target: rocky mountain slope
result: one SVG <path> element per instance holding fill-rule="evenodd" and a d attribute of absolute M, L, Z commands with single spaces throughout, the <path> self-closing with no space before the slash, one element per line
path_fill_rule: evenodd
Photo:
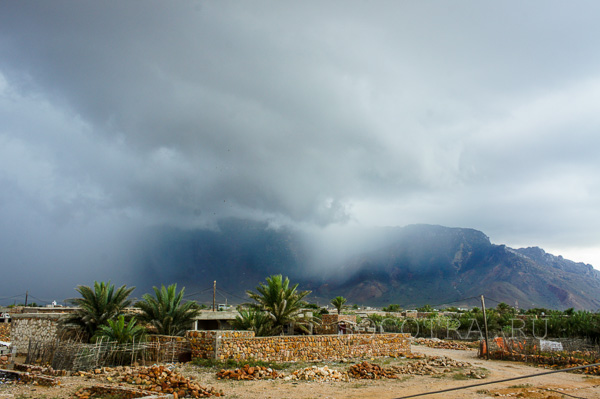
<path fill-rule="evenodd" d="M 253 289 L 269 275 L 281 273 L 313 292 L 311 299 L 323 303 L 337 295 L 343 295 L 352 303 L 376 306 L 398 303 L 406 308 L 425 304 L 438 305 L 449 304 L 458 305 L 475 303 L 458 300 L 481 295 L 522 307 L 571 308 L 597 310 L 600 306 L 600 273 L 591 266 L 548 254 L 538 247 L 516 249 L 494 244 L 482 232 L 471 229 L 424 225 L 365 230 L 365 246 L 358 249 L 353 245 L 353 254 L 334 264 L 314 259 L 309 237 L 301 232 L 286 228 L 272 229 L 264 223 L 233 219 L 221 222 L 217 229 L 189 231 L 158 229 L 151 232 L 144 241 L 138 262 L 143 281 L 138 286 L 142 289 L 161 283 L 178 282 L 190 292 L 211 286 L 214 279 L 230 296 L 230 302 L 241 303 L 246 289 Z"/>

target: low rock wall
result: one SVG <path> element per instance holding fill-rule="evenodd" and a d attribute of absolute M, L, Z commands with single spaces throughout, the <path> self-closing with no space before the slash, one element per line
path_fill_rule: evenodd
<path fill-rule="evenodd" d="M 209 330 L 205 331 L 188 331 L 186 337 L 190 343 L 192 354 L 192 358 L 217 359 L 219 356 L 217 344 L 223 341 L 223 340 L 243 338 L 251 338 L 255 337 L 255 333 L 252 331 L 238 331 L 216 330 Z"/>
<path fill-rule="evenodd" d="M 394 357 L 410 354 L 410 334 L 383 334 L 313 335 L 265 337 L 254 337 L 252 332 L 242 331 L 189 331 L 188 336 L 192 349 L 192 358 L 206 358 L 222 360 L 231 359 L 240 361 L 250 359 L 268 361 L 315 361 L 388 356 Z"/>
<path fill-rule="evenodd" d="M 13 314 L 11 322 L 11 330 L 10 335 L 11 339 L 11 343 L 16 349 L 16 354 L 21 355 L 27 353 L 30 339 L 33 339 L 39 342 L 51 342 L 56 339 L 60 320 L 63 314 L 27 314 Z"/>

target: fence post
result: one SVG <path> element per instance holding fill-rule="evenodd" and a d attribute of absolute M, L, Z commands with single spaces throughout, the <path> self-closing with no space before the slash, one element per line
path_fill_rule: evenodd
<path fill-rule="evenodd" d="M 215 341 L 214 358 L 215 360 L 219 359 L 219 355 L 221 343 L 221 338 L 223 338 L 219 335 L 217 335 Z"/>
<path fill-rule="evenodd" d="M 96 350 L 96 356 L 95 363 L 94 367 L 97 368 L 99 361 L 100 351 L 100 347 L 102 343 L 104 337 L 101 337 L 100 341 L 98 343 L 97 341 Z"/>
<path fill-rule="evenodd" d="M 485 335 L 486 355 L 486 359 L 489 360 L 489 355 L 490 349 L 488 339 L 488 329 L 486 311 L 484 299 L 484 295 L 481 295 L 481 299 L 483 312 L 485 331 Z"/>
<path fill-rule="evenodd" d="M 133 365 L 134 361 L 135 347 L 135 337 L 136 336 L 132 337 L 132 349 L 131 360 L 130 365 Z"/>

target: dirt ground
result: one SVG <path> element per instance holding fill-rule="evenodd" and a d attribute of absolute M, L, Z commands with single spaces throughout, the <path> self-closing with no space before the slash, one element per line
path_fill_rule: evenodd
<path fill-rule="evenodd" d="M 471 363 L 474 367 L 487 370 L 485 379 L 456 380 L 451 374 L 440 376 L 415 376 L 405 377 L 395 380 L 352 380 L 348 382 L 330 382 L 290 381 L 277 380 L 271 381 L 245 381 L 217 380 L 215 371 L 199 368 L 188 364 L 179 368 L 185 376 L 194 376 L 202 386 L 213 386 L 225 393 L 225 398 L 296 399 L 325 398 L 389 399 L 424 393 L 543 372 L 544 369 L 527 366 L 520 363 L 499 361 L 488 361 L 476 358 L 476 350 L 462 351 L 430 348 L 422 346 L 412 346 L 413 352 L 434 356 L 446 356 L 453 359 Z M 600 399 L 600 377 L 590 377 L 582 374 L 559 373 L 549 375 L 450 392 L 426 395 L 420 397 L 435 399 L 454 399 L 473 398 L 480 399 L 502 397 L 536 398 L 545 399 L 572 398 Z M 94 378 L 76 377 L 62 377 L 60 387 L 49 388 L 31 385 L 0 385 L 0 399 L 8 398 L 23 399 L 61 399 L 72 398 L 72 394 L 80 388 L 100 383 L 108 383 Z M 347 368 L 348 364 L 335 364 L 328 367 L 340 370 Z M 398 360 L 386 359 L 386 366 L 394 365 Z"/>

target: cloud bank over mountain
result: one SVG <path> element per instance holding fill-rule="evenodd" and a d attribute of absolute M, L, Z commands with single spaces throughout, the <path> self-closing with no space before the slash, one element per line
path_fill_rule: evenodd
<path fill-rule="evenodd" d="M 346 226 L 427 223 L 476 228 L 486 232 L 494 241 L 516 246 L 538 245 L 554 253 L 600 266 L 599 191 L 600 59 L 595 41 L 600 29 L 594 18 L 600 8 L 596 2 L 463 3 L 265 2 L 144 2 L 4 2 L 0 7 L 0 244 L 3 270 L 17 269 L 16 287 L 24 290 L 32 273 L 48 279 L 52 270 L 65 274 L 64 286 L 115 276 L 113 269 L 123 271 L 119 280 L 130 281 L 125 270 L 142 230 L 149 226 L 206 227 L 227 216 L 268 220 L 274 227 L 290 224 L 323 234 Z"/>

